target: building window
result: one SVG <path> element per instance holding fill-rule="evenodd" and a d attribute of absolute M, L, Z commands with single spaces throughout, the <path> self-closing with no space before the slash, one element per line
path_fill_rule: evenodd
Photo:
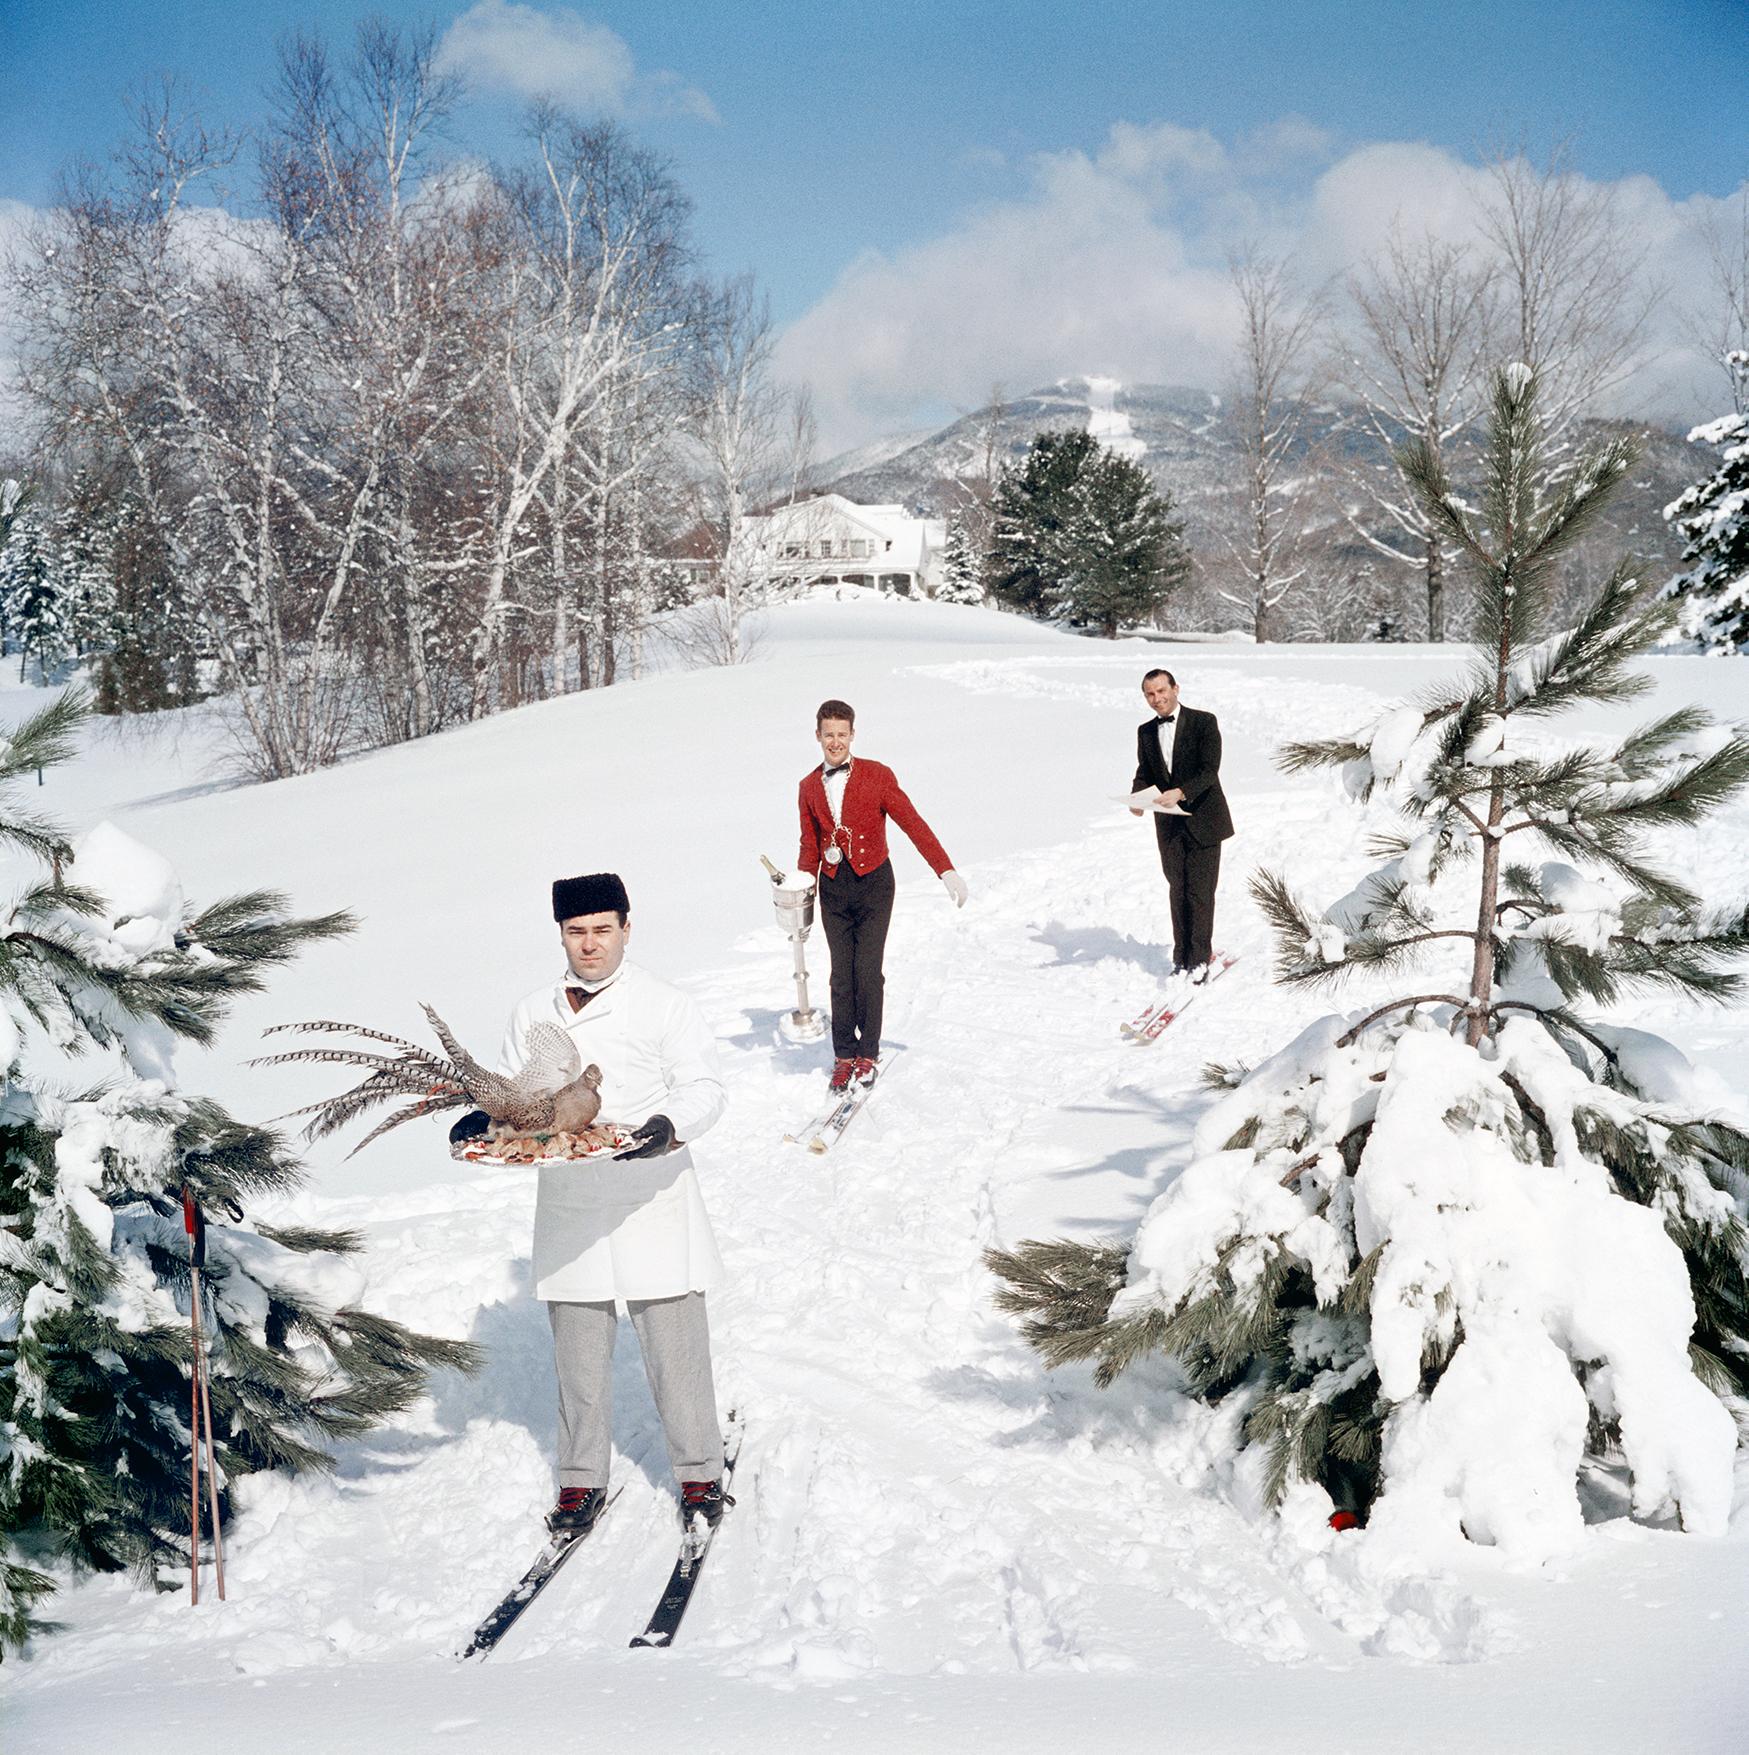
<path fill-rule="evenodd" d="M 788 559 L 801 558 L 804 552 L 802 544 L 795 542 L 786 542 L 782 547 L 782 557 Z"/>
<path fill-rule="evenodd" d="M 857 559 L 866 559 L 869 555 L 869 544 L 867 540 L 857 539 L 852 539 L 849 544 L 850 557 Z"/>
<path fill-rule="evenodd" d="M 823 538 L 818 541 L 817 548 L 817 555 L 821 558 L 830 558 L 833 552 L 833 545 L 830 538 Z"/>

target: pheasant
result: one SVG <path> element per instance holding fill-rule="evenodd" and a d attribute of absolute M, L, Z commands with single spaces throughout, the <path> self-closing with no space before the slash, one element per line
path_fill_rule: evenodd
<path fill-rule="evenodd" d="M 303 1137 L 310 1142 L 327 1136 L 380 1104 L 406 1096 L 415 1100 L 386 1118 L 360 1140 L 348 1157 L 392 1128 L 422 1116 L 458 1108 L 482 1109 L 493 1124 L 487 1137 L 496 1141 L 557 1132 L 581 1134 L 595 1122 L 601 1108 L 599 1066 L 581 1067 L 575 1043 L 557 1024 L 538 1022 L 530 1027 L 524 1039 L 525 1066 L 512 1078 L 486 1070 L 463 1049 L 443 1020 L 429 1005 L 421 1005 L 448 1059 L 400 1038 L 368 1028 L 324 1020 L 274 1026 L 265 1035 L 289 1031 L 351 1035 L 399 1052 L 390 1053 L 357 1046 L 304 1048 L 258 1058 L 251 1065 L 331 1062 L 368 1070 L 369 1076 L 352 1090 L 289 1112 L 281 1121 L 310 1115 Z"/>

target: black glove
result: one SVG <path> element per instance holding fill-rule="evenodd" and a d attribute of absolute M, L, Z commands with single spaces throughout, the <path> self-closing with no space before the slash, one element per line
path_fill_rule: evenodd
<path fill-rule="evenodd" d="M 675 1147 L 676 1137 L 673 1124 L 665 1115 L 654 1114 L 633 1134 L 633 1145 L 615 1154 L 616 1159 L 625 1161 L 663 1156 Z"/>
<path fill-rule="evenodd" d="M 460 1144 L 488 1133 L 491 1123 L 490 1118 L 484 1110 L 475 1109 L 468 1112 L 452 1125 L 448 1137 L 450 1145 Z"/>

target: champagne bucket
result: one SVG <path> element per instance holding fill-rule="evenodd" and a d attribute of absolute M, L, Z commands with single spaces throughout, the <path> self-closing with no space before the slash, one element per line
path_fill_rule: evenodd
<path fill-rule="evenodd" d="M 768 858 L 762 855 L 761 862 L 772 881 L 777 923 L 793 946 L 796 1007 L 781 1020 L 780 1032 L 790 1040 L 801 1042 L 816 1041 L 825 1034 L 825 1019 L 810 1005 L 804 947 L 815 918 L 815 887 L 791 888 L 784 882 L 783 875 Z"/>
<path fill-rule="evenodd" d="M 811 887 L 805 890 L 774 889 L 774 899 L 778 926 L 791 939 L 800 943 L 807 938 L 815 919 L 815 890 Z"/>

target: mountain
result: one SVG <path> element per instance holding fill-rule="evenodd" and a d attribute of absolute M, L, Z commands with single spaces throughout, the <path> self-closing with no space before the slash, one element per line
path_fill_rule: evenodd
<path fill-rule="evenodd" d="M 1208 391 L 1175 385 L 1127 385 L 1099 377 L 1067 378 L 992 408 L 987 405 L 923 437 L 880 442 L 827 463 L 818 473 L 818 486 L 864 503 L 899 503 L 927 516 L 944 516 L 952 509 L 955 481 L 982 476 L 987 448 L 998 465 L 1021 457 L 1038 432 L 1090 429 L 1137 459 L 1185 516 L 1189 542 L 1199 552 L 1217 547 L 1220 513 L 1241 477 L 1241 453 L 1223 397 Z M 1663 524 L 1662 509 L 1698 476 L 1702 460 L 1677 432 L 1613 421 L 1585 422 L 1587 440 L 1632 429 L 1645 443 L 1643 460 L 1611 509 L 1601 541 L 1674 567 L 1680 547 Z M 1307 422 L 1302 448 L 1308 458 L 1360 469 L 1388 468 L 1385 449 L 1363 426 L 1353 405 L 1333 400 L 1320 405 Z"/>

